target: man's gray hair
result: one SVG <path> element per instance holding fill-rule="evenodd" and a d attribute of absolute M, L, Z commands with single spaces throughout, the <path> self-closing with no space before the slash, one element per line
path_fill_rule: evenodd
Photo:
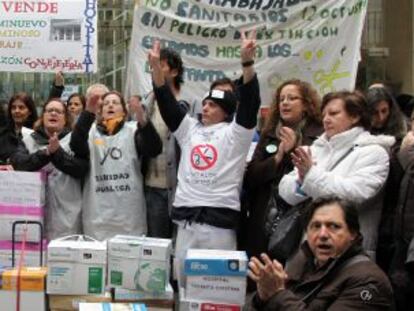
<path fill-rule="evenodd" d="M 109 90 L 107 86 L 103 84 L 99 83 L 97 83 L 90 85 L 87 89 L 85 95 L 86 98 L 89 98 L 94 91 L 98 89 L 102 90 L 104 94 L 105 93 L 109 92 Z"/>

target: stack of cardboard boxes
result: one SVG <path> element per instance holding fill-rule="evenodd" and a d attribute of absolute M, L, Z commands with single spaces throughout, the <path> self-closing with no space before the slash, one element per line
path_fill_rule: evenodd
<path fill-rule="evenodd" d="M 165 310 L 171 310 L 174 303 L 174 297 L 172 288 L 169 283 L 170 275 L 170 264 L 172 248 L 172 242 L 168 239 L 163 239 L 118 235 L 108 241 L 108 286 L 114 288 L 114 300 L 117 302 L 142 302 L 146 304 L 151 311 L 155 308 Z"/>
<path fill-rule="evenodd" d="M 15 311 L 19 300 L 20 307 L 19 311 L 46 311 L 46 301 L 45 288 L 46 268 L 36 267 L 30 267 L 20 269 L 16 268 L 12 268 L 0 269 L 0 309 L 6 311 Z"/>
<path fill-rule="evenodd" d="M 106 242 L 102 242 L 82 236 L 74 235 L 54 240 L 49 243 L 48 250 L 48 264 L 47 291 L 49 298 L 51 311 L 75 310 L 79 310 L 79 303 L 84 302 L 111 302 L 111 295 L 105 292 L 105 287 L 107 255 L 107 251 Z"/>
<path fill-rule="evenodd" d="M 45 199 L 45 188 L 46 178 L 43 173 L 35 172 L 0 171 L 0 244 L 0 266 L 12 267 L 12 231 L 13 223 L 17 221 L 36 221 L 43 225 L 43 219 Z M 39 266 L 43 265 L 39 262 L 40 242 L 40 227 L 36 225 L 28 225 L 26 236 L 26 252 L 24 266 Z M 16 241 L 22 241 L 23 237 L 23 225 L 17 225 L 15 237 Z M 19 262 L 21 243 L 16 243 L 15 246 L 16 253 L 15 264 Z M 43 241 L 43 245 L 46 246 L 46 241 Z"/>
<path fill-rule="evenodd" d="M 248 260 L 246 252 L 234 251 L 193 249 L 189 249 L 185 261 L 184 272 L 186 277 L 185 288 L 180 291 L 180 311 L 188 311 L 226 310 L 241 311 L 245 302 L 247 268 Z"/>

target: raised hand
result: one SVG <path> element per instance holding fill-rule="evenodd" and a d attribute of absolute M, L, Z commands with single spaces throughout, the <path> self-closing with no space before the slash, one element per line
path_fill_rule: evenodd
<path fill-rule="evenodd" d="M 401 149 L 405 149 L 410 146 L 413 145 L 414 145 L 414 135 L 413 131 L 409 131 L 404 138 L 401 144 Z"/>
<path fill-rule="evenodd" d="M 154 40 L 152 48 L 149 52 L 148 55 L 148 61 L 152 69 L 153 68 L 160 67 L 160 41 L 158 40 Z"/>
<path fill-rule="evenodd" d="M 99 108 L 99 104 L 101 97 L 100 95 L 95 94 L 88 98 L 87 97 L 86 104 L 86 110 L 90 112 L 95 114 L 98 112 Z"/>
<path fill-rule="evenodd" d="M 242 63 L 254 60 L 257 46 L 256 45 L 256 31 L 255 29 L 249 32 L 247 38 L 244 30 L 241 31 L 241 41 L 242 39 L 241 46 L 241 61 Z"/>
<path fill-rule="evenodd" d="M 49 144 L 47 148 L 49 154 L 52 154 L 56 152 L 60 147 L 60 145 L 57 133 L 55 131 L 52 136 L 49 139 Z"/>
<path fill-rule="evenodd" d="M 145 111 L 142 104 L 140 100 L 139 100 L 135 97 L 134 97 L 130 99 L 128 103 L 130 112 L 135 114 L 137 122 L 142 126 L 145 126 L 146 122 L 147 122 L 146 115 Z"/>
<path fill-rule="evenodd" d="M 270 298 L 279 291 L 285 289 L 285 284 L 287 280 L 287 275 L 282 266 L 279 262 L 275 260 L 271 261 L 269 257 L 265 254 L 261 254 L 262 261 L 255 257 L 252 257 L 249 263 L 249 268 L 248 275 L 251 279 L 255 281 L 257 285 L 257 291 L 260 298 L 265 301 Z"/>
<path fill-rule="evenodd" d="M 162 86 L 165 82 L 165 80 L 163 72 L 161 68 L 160 59 L 160 42 L 156 39 L 153 43 L 152 49 L 149 51 L 148 56 L 148 62 L 152 69 L 152 76 L 154 84 L 158 87 Z"/>
<path fill-rule="evenodd" d="M 305 176 L 310 169 L 314 163 L 313 163 L 311 151 L 309 147 L 308 147 L 300 146 L 302 147 L 297 147 L 293 153 L 291 154 L 292 158 L 292 161 L 295 167 L 297 168 L 299 177 L 299 181 L 302 182 Z"/>
<path fill-rule="evenodd" d="M 293 150 L 296 144 L 297 140 L 296 134 L 294 130 L 288 127 L 281 127 L 280 131 L 279 132 L 280 138 L 283 143 L 283 152 L 286 154 Z"/>
<path fill-rule="evenodd" d="M 57 86 L 63 86 L 64 84 L 64 76 L 62 71 L 57 71 L 55 74 L 54 85 Z"/>

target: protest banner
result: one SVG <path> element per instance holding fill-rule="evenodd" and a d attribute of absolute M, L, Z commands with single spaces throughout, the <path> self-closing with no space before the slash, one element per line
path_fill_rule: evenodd
<path fill-rule="evenodd" d="M 33 1 L 0 1 L 0 71 L 15 72 L 53 72 L 60 70 L 70 73 L 91 73 L 97 71 L 97 0 L 37 0 Z"/>
<path fill-rule="evenodd" d="M 276 88 L 282 81 L 293 78 L 303 79 L 315 86 L 322 95 L 330 91 L 342 89 L 353 89 L 360 55 L 360 43 L 367 6 L 367 0 L 193 0 L 186 1 L 174 0 L 139 0 L 135 8 L 125 95 L 148 93 L 152 89 L 150 71 L 147 60 L 147 54 L 154 39 L 160 40 L 163 47 L 168 47 L 178 51 L 181 55 L 185 66 L 184 85 L 181 96 L 191 102 L 195 98 L 200 98 L 207 90 L 212 81 L 225 76 L 236 78 L 241 74 L 240 57 L 240 31 L 256 29 L 258 46 L 255 64 L 261 87 L 262 103 L 266 105 L 270 104 Z"/>

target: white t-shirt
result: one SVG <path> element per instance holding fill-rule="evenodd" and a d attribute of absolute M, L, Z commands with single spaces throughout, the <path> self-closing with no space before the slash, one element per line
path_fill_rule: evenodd
<path fill-rule="evenodd" d="M 207 206 L 219 208 L 227 208 L 240 211 L 240 188 L 243 176 L 247 156 L 253 135 L 255 129 L 247 129 L 241 126 L 234 121 L 230 123 L 223 122 L 209 126 L 205 126 L 196 120 L 186 115 L 174 134 L 182 150 L 178 173 L 178 184 L 174 203 L 174 207 L 190 207 Z"/>

